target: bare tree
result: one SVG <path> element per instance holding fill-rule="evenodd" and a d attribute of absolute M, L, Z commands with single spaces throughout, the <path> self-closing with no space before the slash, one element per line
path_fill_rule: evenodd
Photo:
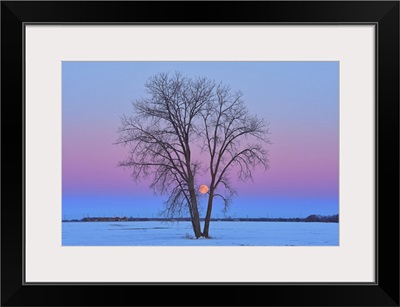
<path fill-rule="evenodd" d="M 193 159 L 191 148 L 197 136 L 196 132 L 200 112 L 213 94 L 214 83 L 204 78 L 188 79 L 177 73 L 171 77 L 167 74 L 159 74 L 149 79 L 145 86 L 150 97 L 136 100 L 132 104 L 135 116 L 122 116 L 121 121 L 122 125 L 119 129 L 119 138 L 117 143 L 130 145 L 130 153 L 126 160 L 119 163 L 120 166 L 132 168 L 132 176 L 137 180 L 144 177 L 152 177 L 151 188 L 156 192 L 162 194 L 169 194 L 165 207 L 164 214 L 168 216 L 182 215 L 188 212 L 191 218 L 194 233 L 197 239 L 202 235 L 201 231 L 197 190 L 195 186 L 195 179 L 201 164 Z"/>
<path fill-rule="evenodd" d="M 209 164 L 208 169 L 210 176 L 210 183 L 209 187 L 207 209 L 204 226 L 203 236 L 209 237 L 209 228 L 214 198 L 218 197 L 222 198 L 224 205 L 224 210 L 227 210 L 233 197 L 236 193 L 230 181 L 230 173 L 232 170 L 236 172 L 238 178 L 244 181 L 249 179 L 253 181 L 252 174 L 257 165 L 267 170 L 269 166 L 268 155 L 268 151 L 263 147 L 267 144 L 271 144 L 268 138 L 268 124 L 265 120 L 254 115 L 250 115 L 242 100 L 243 94 L 240 92 L 232 92 L 229 86 L 219 84 L 215 87 L 213 99 L 207 102 L 201 113 L 204 129 L 201 134 L 204 142 L 203 150 L 207 152 L 209 156 Z"/>
<path fill-rule="evenodd" d="M 141 98 L 132 103 L 134 115 L 121 117 L 121 126 L 118 131 L 119 135 L 117 143 L 130 146 L 128 159 L 120 162 L 119 166 L 131 168 L 133 179 L 151 178 L 151 187 L 156 193 L 167 194 L 164 214 L 168 216 L 183 216 L 189 213 L 196 238 L 209 236 L 209 228 L 214 198 L 221 197 L 224 202 L 224 208 L 227 209 L 235 191 L 229 181 L 229 176 L 232 170 L 236 170 L 239 178 L 243 180 L 252 179 L 252 172 L 257 165 L 262 165 L 266 170 L 268 166 L 267 152 L 263 146 L 269 143 L 267 123 L 263 120 L 249 114 L 245 106 L 240 92 L 233 93 L 228 86 L 218 85 L 213 81 L 206 78 L 187 79 L 178 73 L 172 76 L 163 73 L 152 76 L 145 85 L 149 98 Z M 201 231 L 197 185 L 196 179 L 201 173 L 201 167 L 205 160 L 207 165 L 205 170 L 210 176 L 206 217 L 203 231 Z M 201 155 L 201 161 L 195 160 L 193 152 L 198 148 L 207 155 Z"/>

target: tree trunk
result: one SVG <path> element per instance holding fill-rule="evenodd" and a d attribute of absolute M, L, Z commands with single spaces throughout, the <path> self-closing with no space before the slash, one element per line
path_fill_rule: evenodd
<path fill-rule="evenodd" d="M 185 157 L 187 168 L 188 177 L 188 181 L 189 195 L 191 204 L 188 205 L 192 207 L 191 208 L 192 212 L 191 217 L 192 224 L 194 233 L 196 238 L 197 239 L 202 236 L 201 228 L 200 219 L 198 208 L 197 199 L 195 191 L 194 182 L 194 177 L 192 171 L 190 167 L 191 163 L 191 157 L 190 146 L 188 138 L 188 134 L 185 140 L 185 144 L 186 152 Z"/>
<path fill-rule="evenodd" d="M 193 229 L 196 239 L 197 239 L 202 236 L 201 230 L 200 219 L 198 209 L 197 200 L 194 191 L 190 191 L 190 195 L 192 204 L 192 212 L 193 210 L 192 223 Z"/>
<path fill-rule="evenodd" d="M 200 238 L 202 235 L 200 225 L 200 221 L 199 210 L 198 210 L 196 198 L 194 198 L 193 203 L 193 215 L 192 222 L 194 234 L 196 237 L 196 239 Z"/>
<path fill-rule="evenodd" d="M 210 189 L 208 201 L 207 210 L 206 214 L 204 227 L 203 232 L 203 236 L 207 238 L 209 238 L 209 228 L 211 216 L 213 199 L 213 193 L 214 193 L 213 189 Z"/>

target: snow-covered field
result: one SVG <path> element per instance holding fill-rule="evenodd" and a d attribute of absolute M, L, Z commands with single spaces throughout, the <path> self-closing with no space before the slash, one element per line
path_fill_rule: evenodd
<path fill-rule="evenodd" d="M 145 222 L 140 221 L 136 222 L 62 222 L 62 246 L 69 246 L 335 246 L 339 245 L 339 223 L 269 222 L 237 222 L 215 221 L 210 223 L 210 233 L 211 239 L 193 239 L 193 233 L 190 222 L 168 223 L 153 221 Z"/>

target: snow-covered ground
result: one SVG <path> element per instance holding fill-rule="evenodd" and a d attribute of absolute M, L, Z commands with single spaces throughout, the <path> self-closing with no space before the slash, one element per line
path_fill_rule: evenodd
<path fill-rule="evenodd" d="M 210 223 L 210 233 L 211 239 L 193 239 L 193 233 L 190 222 L 169 223 L 153 221 L 145 222 L 62 222 L 62 246 L 69 246 L 335 246 L 339 245 L 339 223 L 269 222 L 237 222 L 215 221 Z"/>

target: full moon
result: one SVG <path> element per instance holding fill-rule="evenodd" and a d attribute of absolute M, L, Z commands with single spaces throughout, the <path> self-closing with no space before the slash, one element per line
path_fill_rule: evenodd
<path fill-rule="evenodd" d="M 206 185 L 202 185 L 199 187 L 199 191 L 203 194 L 207 193 L 208 191 L 208 187 Z"/>

